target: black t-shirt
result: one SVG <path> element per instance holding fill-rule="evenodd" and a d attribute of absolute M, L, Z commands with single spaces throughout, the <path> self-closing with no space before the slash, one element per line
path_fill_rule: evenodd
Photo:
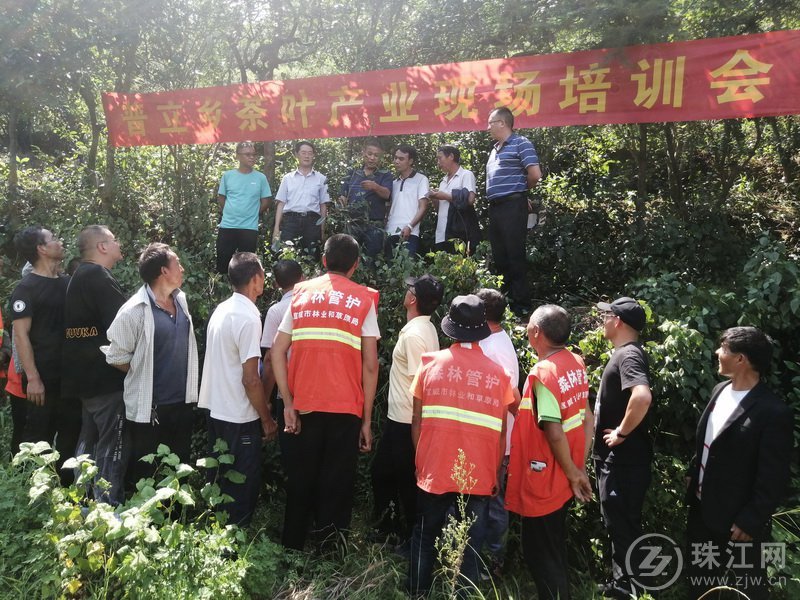
<path fill-rule="evenodd" d="M 108 269 L 95 263 L 83 262 L 79 266 L 72 278 L 67 290 L 64 317 L 64 329 L 62 395 L 66 397 L 89 398 L 99 395 L 123 390 L 125 373 L 107 364 L 100 346 L 108 344 L 107 331 L 125 300 L 122 290 Z"/>
<path fill-rule="evenodd" d="M 610 449 L 603 440 L 604 430 L 616 428 L 623 420 L 631 394 L 631 389 L 637 385 L 650 385 L 649 376 L 649 365 L 647 355 L 639 342 L 631 342 L 615 349 L 603 372 L 595 407 L 595 436 L 593 450 L 593 457 L 619 464 L 634 464 L 649 463 L 652 457 L 652 445 L 647 428 L 647 415 L 634 430 L 625 433 L 628 437 L 619 445 Z"/>
<path fill-rule="evenodd" d="M 35 366 L 44 382 L 57 382 L 61 375 L 61 364 L 64 323 L 64 303 L 69 278 L 63 275 L 55 278 L 42 276 L 30 272 L 20 282 L 12 293 L 10 304 L 12 321 L 27 317 L 31 317 L 31 326 L 29 336 L 33 350 Z"/>

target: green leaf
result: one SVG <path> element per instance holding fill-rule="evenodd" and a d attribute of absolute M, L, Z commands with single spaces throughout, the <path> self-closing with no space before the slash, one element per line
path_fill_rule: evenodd
<path fill-rule="evenodd" d="M 233 483 L 238 484 L 242 484 L 246 479 L 245 475 L 237 471 L 231 469 L 225 473 L 224 477 Z"/>

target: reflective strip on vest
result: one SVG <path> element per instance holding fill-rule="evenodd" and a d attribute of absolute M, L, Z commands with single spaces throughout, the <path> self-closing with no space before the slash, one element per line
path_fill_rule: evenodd
<path fill-rule="evenodd" d="M 531 410 L 532 412 L 532 402 L 531 398 L 527 397 L 522 398 L 522 399 L 518 408 L 518 410 Z"/>
<path fill-rule="evenodd" d="M 434 405 L 432 406 L 422 406 L 422 418 L 435 418 L 454 421 L 473 425 L 486 428 L 498 432 L 502 431 L 502 419 L 481 413 L 448 406 Z"/>
<path fill-rule="evenodd" d="M 310 327 L 304 328 L 294 329 L 292 333 L 292 342 L 298 341 L 317 340 L 331 341 L 343 343 L 357 350 L 361 351 L 361 338 L 347 332 L 333 328 L 325 328 Z"/>
<path fill-rule="evenodd" d="M 580 409 L 579 413 L 574 415 L 562 423 L 562 428 L 565 433 L 570 431 L 582 425 L 584 421 L 585 413 L 585 409 Z"/>

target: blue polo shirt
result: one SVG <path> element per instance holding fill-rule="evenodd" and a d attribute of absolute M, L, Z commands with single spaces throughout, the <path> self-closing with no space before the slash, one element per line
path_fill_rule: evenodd
<path fill-rule="evenodd" d="M 153 356 L 153 404 L 164 405 L 186 402 L 186 386 L 188 369 L 189 319 L 175 300 L 176 313 L 174 317 L 157 305 L 152 291 L 148 285 L 147 290 L 150 300 L 154 323 Z M 177 297 L 177 289 L 172 295 Z"/>
<path fill-rule="evenodd" d="M 386 206 L 391 200 L 391 195 L 389 199 L 385 200 L 373 191 L 368 191 L 361 187 L 361 183 L 366 180 L 370 180 L 389 190 L 391 194 L 393 178 L 392 173 L 385 169 L 379 169 L 367 176 L 363 168 L 352 169 L 342 183 L 340 189 L 340 196 L 348 197 L 348 204 L 351 206 L 366 202 L 369 207 L 369 219 L 383 221 L 386 214 Z"/>
<path fill-rule="evenodd" d="M 261 198 L 271 197 L 272 193 L 266 177 L 263 173 L 254 170 L 249 173 L 242 173 L 237 169 L 224 172 L 219 185 L 218 194 L 226 198 L 220 227 L 227 229 L 242 229 L 257 230 Z"/>
<path fill-rule="evenodd" d="M 493 199 L 515 193 L 524 192 L 528 189 L 527 182 L 527 167 L 539 164 L 538 156 L 532 143 L 526 138 L 513 132 L 506 141 L 502 143 L 495 144 L 490 154 L 486 169 L 486 187 L 487 199 Z"/>

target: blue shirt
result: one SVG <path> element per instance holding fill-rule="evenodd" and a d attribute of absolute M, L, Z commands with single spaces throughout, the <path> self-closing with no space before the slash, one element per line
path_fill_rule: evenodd
<path fill-rule="evenodd" d="M 369 207 L 369 219 L 382 221 L 385 219 L 387 203 L 391 201 L 391 195 L 393 176 L 387 169 L 379 169 L 367 176 L 363 168 L 352 169 L 341 185 L 339 195 L 348 197 L 348 205 L 352 206 L 367 202 Z M 366 190 L 360 185 L 366 179 L 374 182 L 390 191 L 390 196 L 387 200 L 379 196 L 376 192 Z"/>
<path fill-rule="evenodd" d="M 186 401 L 186 387 L 188 367 L 189 341 L 189 322 L 179 303 L 175 301 L 176 313 L 174 317 L 157 305 L 148 285 L 147 289 L 150 299 L 154 322 L 153 361 L 153 403 L 157 405 L 178 404 Z M 172 296 L 177 296 L 177 289 Z"/>
<path fill-rule="evenodd" d="M 486 190 L 488 199 L 493 199 L 515 193 L 524 192 L 528 189 L 527 180 L 527 167 L 539 164 L 539 160 L 533 145 L 528 139 L 513 132 L 505 142 L 496 144 L 490 154 L 486 169 Z"/>
<path fill-rule="evenodd" d="M 237 169 L 224 172 L 219 187 L 218 194 L 226 198 L 224 206 L 220 228 L 257 230 L 261 199 L 271 197 L 272 193 L 268 182 L 264 174 L 255 170 L 248 173 L 242 173 Z"/>

